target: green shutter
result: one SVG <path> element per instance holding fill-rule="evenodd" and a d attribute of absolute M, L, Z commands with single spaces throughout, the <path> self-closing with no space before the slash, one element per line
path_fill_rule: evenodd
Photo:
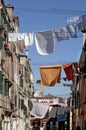
<path fill-rule="evenodd" d="M 17 107 L 17 95 L 15 95 L 15 107 Z"/>
<path fill-rule="evenodd" d="M 25 110 L 24 111 L 25 116 L 27 116 L 27 108 L 24 104 L 24 100 L 22 99 L 21 99 L 21 109 Z"/>
<path fill-rule="evenodd" d="M 26 117 L 27 115 L 27 107 L 25 105 L 23 106 L 24 114 Z"/>
<path fill-rule="evenodd" d="M 0 37 L 0 49 L 2 49 L 3 40 L 1 36 Z"/>
<path fill-rule="evenodd" d="M 2 121 L 0 121 L 0 130 L 2 130 Z"/>
<path fill-rule="evenodd" d="M 23 109 L 24 104 L 24 100 L 22 98 L 21 100 L 21 108 Z"/>
<path fill-rule="evenodd" d="M 20 108 L 20 97 L 19 99 L 19 110 Z"/>
<path fill-rule="evenodd" d="M 5 82 L 5 96 L 9 96 L 9 89 L 8 82 Z"/>
<path fill-rule="evenodd" d="M 1 23 L 3 26 L 4 22 L 4 17 L 2 13 L 1 14 Z"/>
<path fill-rule="evenodd" d="M 33 106 L 33 105 L 31 101 L 28 101 L 28 105 L 30 112 L 32 110 Z"/>
<path fill-rule="evenodd" d="M 0 93 L 3 93 L 3 82 L 2 75 L 2 71 L 0 71 Z"/>
<path fill-rule="evenodd" d="M 0 10 L 0 24 L 1 22 L 1 8 Z"/>
<path fill-rule="evenodd" d="M 20 85 L 23 89 L 23 78 L 24 77 L 20 76 Z"/>
<path fill-rule="evenodd" d="M 85 59 L 83 69 L 84 73 L 86 73 L 86 56 Z"/>

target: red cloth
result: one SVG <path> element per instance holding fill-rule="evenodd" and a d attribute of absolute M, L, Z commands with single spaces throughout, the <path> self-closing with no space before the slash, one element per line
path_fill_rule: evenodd
<path fill-rule="evenodd" d="M 72 64 L 66 64 L 62 65 L 62 66 L 64 70 L 68 80 L 72 80 L 73 78 L 73 69 Z"/>

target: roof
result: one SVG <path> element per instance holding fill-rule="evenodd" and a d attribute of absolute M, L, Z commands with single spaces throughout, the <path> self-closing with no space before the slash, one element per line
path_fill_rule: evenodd
<path fill-rule="evenodd" d="M 33 97 L 33 98 L 38 99 L 48 99 L 59 98 L 59 97 L 52 95 L 48 93 L 47 95 L 40 97 L 35 96 L 37 97 Z"/>
<path fill-rule="evenodd" d="M 48 93 L 48 94 L 43 97 L 47 98 L 58 98 L 58 97 Z"/>

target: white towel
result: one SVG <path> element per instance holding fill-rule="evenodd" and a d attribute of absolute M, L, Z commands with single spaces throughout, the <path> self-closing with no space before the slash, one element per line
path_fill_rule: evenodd
<path fill-rule="evenodd" d="M 37 50 L 39 54 L 43 55 L 47 55 L 51 54 L 54 50 L 54 40 L 52 31 L 51 30 L 49 31 L 37 32 L 35 36 L 35 41 Z"/>
<path fill-rule="evenodd" d="M 31 112 L 29 113 L 32 115 L 36 117 L 37 118 L 41 118 L 39 119 L 44 118 L 45 115 L 48 110 L 48 108 L 50 107 L 41 105 L 38 103 L 33 103 L 33 107 Z"/>

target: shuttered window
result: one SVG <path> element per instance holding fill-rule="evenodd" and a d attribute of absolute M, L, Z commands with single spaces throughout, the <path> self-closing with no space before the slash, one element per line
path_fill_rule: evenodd
<path fill-rule="evenodd" d="M 2 121 L 0 121 L 0 130 L 2 130 Z"/>
<path fill-rule="evenodd" d="M 32 102 L 29 100 L 28 101 L 28 105 L 30 112 L 32 110 L 33 106 Z"/>
<path fill-rule="evenodd" d="M 0 71 L 0 93 L 3 93 L 3 82 L 2 75 L 2 71 Z"/>
<path fill-rule="evenodd" d="M 0 19 L 1 25 L 4 25 L 4 17 L 2 11 L 1 14 Z"/>
<path fill-rule="evenodd" d="M 22 98 L 21 100 L 21 108 L 23 109 L 24 104 L 24 100 Z"/>
<path fill-rule="evenodd" d="M 20 97 L 19 99 L 19 110 L 20 108 Z"/>
<path fill-rule="evenodd" d="M 85 104 L 86 102 L 86 78 L 84 78 L 84 84 L 83 84 L 85 97 L 84 102 Z"/>
<path fill-rule="evenodd" d="M 27 115 L 27 107 L 25 105 L 23 106 L 24 114 L 26 117 Z"/>
<path fill-rule="evenodd" d="M 5 92 L 5 96 L 9 96 L 9 86 L 8 82 L 5 82 L 5 89 L 4 87 L 5 91 L 4 94 Z"/>
<path fill-rule="evenodd" d="M 17 107 L 17 95 L 15 95 L 15 107 Z"/>
<path fill-rule="evenodd" d="M 0 37 L 0 49 L 2 49 L 3 40 L 1 36 Z"/>
<path fill-rule="evenodd" d="M 27 108 L 24 104 L 24 100 L 22 98 L 21 100 L 21 109 L 25 110 L 24 111 L 24 115 L 27 116 Z"/>
<path fill-rule="evenodd" d="M 84 73 L 86 73 L 86 55 L 85 58 L 83 68 Z"/>
<path fill-rule="evenodd" d="M 1 23 L 1 16 L 2 18 L 1 13 L 1 8 L 0 11 L 0 25 Z"/>
<path fill-rule="evenodd" d="M 24 77 L 20 76 L 20 85 L 23 89 L 23 78 Z"/>
<path fill-rule="evenodd" d="M 81 107 L 80 106 L 80 92 L 78 90 L 77 95 L 77 108 Z"/>

